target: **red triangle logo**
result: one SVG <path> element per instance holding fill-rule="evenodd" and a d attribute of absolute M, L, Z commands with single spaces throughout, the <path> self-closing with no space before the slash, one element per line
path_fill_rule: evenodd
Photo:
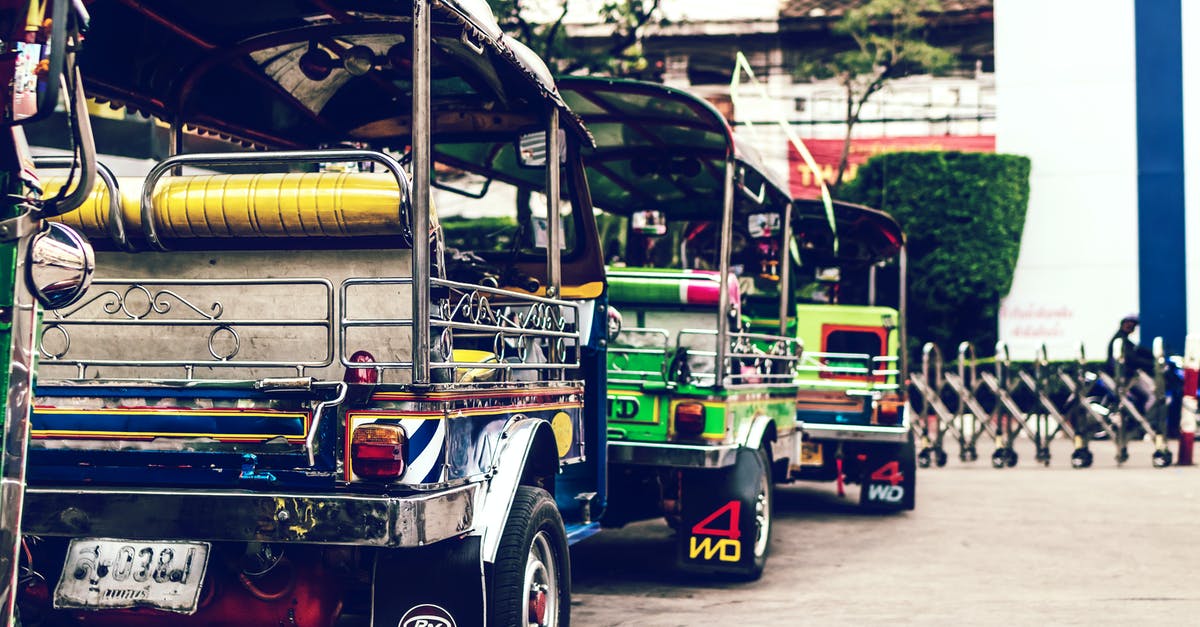
<path fill-rule="evenodd" d="M 735 500 L 728 503 L 694 525 L 691 531 L 693 535 L 702 535 L 734 539 L 740 538 L 740 530 L 739 526 L 741 502 Z M 727 515 L 727 526 L 719 521 Z"/>

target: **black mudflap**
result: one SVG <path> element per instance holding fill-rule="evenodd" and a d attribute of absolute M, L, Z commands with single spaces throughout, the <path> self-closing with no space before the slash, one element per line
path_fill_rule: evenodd
<path fill-rule="evenodd" d="M 373 595 L 373 625 L 377 627 L 414 627 L 418 625 L 429 627 L 472 627 L 484 624 L 485 592 L 480 543 L 479 537 L 468 537 L 462 540 L 447 540 L 423 547 L 379 550 L 376 562 Z"/>
<path fill-rule="evenodd" d="M 913 510 L 915 506 L 916 484 L 916 463 L 915 446 L 911 440 L 903 443 L 880 443 L 866 448 L 866 459 L 862 464 L 860 503 L 863 507 L 878 510 L 890 511 Z"/>
<path fill-rule="evenodd" d="M 681 569 L 690 572 L 746 575 L 761 572 L 762 564 L 755 564 L 754 547 L 756 536 L 755 508 L 762 465 L 758 462 L 758 452 L 751 449 L 740 449 L 735 466 L 721 469 L 684 471 L 682 486 L 682 517 L 678 532 L 678 556 Z"/>

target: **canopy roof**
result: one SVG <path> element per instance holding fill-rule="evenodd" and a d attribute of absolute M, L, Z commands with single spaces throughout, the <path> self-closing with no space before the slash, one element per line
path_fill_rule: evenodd
<path fill-rule="evenodd" d="M 97 0 L 89 4 L 91 28 L 79 58 L 88 94 L 167 119 L 273 147 L 308 147 L 352 141 L 400 149 L 408 145 L 411 102 L 411 0 L 206 0 L 198 3 L 173 0 Z M 485 0 L 442 0 L 432 5 L 432 95 L 435 135 L 515 130 L 539 126 L 549 106 L 563 110 L 563 126 L 586 137 L 586 131 L 565 106 L 544 63 L 525 46 L 503 35 Z M 356 46 L 367 46 L 373 55 L 371 70 L 357 77 L 342 64 Z M 314 50 L 313 58 L 333 60 L 324 79 L 314 80 L 301 71 L 301 57 Z"/>
<path fill-rule="evenodd" d="M 584 153 L 593 205 L 607 211 L 626 214 L 639 210 L 659 210 L 674 218 L 720 218 L 724 191 L 725 161 L 732 156 L 738 164 L 739 206 L 758 212 L 770 207 L 781 211 L 789 197 L 786 181 L 765 167 L 755 150 L 738 141 L 725 119 L 710 103 L 689 93 L 659 84 L 625 80 L 567 77 L 558 80 L 562 97 L 587 125 L 595 140 L 595 148 Z"/>
<path fill-rule="evenodd" d="M 839 244 L 836 255 L 833 248 L 833 237 L 823 203 L 820 199 L 796 199 L 793 208 L 793 231 L 800 246 L 803 260 L 807 263 L 823 266 L 851 267 L 868 265 L 896 257 L 904 243 L 903 231 L 897 221 L 888 213 L 861 205 L 834 200 L 833 207 Z"/>

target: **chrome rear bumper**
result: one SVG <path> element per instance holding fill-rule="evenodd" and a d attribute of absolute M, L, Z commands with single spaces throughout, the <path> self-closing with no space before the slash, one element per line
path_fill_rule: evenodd
<path fill-rule="evenodd" d="M 201 490 L 140 490 L 136 489 L 32 487 L 26 489 L 22 528 L 25 533 L 36 535 L 161 540 L 250 541 L 396 547 L 420 546 L 463 534 L 474 526 L 474 504 L 478 483 L 433 492 L 406 496 L 380 496 L 328 493 L 312 494 Z"/>
<path fill-rule="evenodd" d="M 880 426 L 829 425 L 805 421 L 804 426 L 805 440 L 812 441 L 826 440 L 864 442 L 903 442 L 907 440 L 910 429 L 908 426 L 896 426 L 892 427 Z"/>
<path fill-rule="evenodd" d="M 739 444 L 703 445 L 666 444 L 618 441 L 610 441 L 608 445 L 609 463 L 623 464 L 689 468 L 719 468 L 734 465 Z"/>

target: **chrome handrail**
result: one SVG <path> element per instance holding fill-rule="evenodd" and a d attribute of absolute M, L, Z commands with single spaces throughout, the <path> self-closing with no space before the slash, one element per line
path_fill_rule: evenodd
<path fill-rule="evenodd" d="M 108 220 L 107 228 L 109 237 L 117 243 L 119 247 L 128 252 L 132 252 L 134 248 L 127 237 L 118 182 L 111 169 L 101 162 L 97 161 L 96 166 L 96 175 L 108 190 L 109 197 Z M 34 166 L 40 169 L 64 169 L 75 167 L 78 162 L 73 156 L 34 156 Z"/>

